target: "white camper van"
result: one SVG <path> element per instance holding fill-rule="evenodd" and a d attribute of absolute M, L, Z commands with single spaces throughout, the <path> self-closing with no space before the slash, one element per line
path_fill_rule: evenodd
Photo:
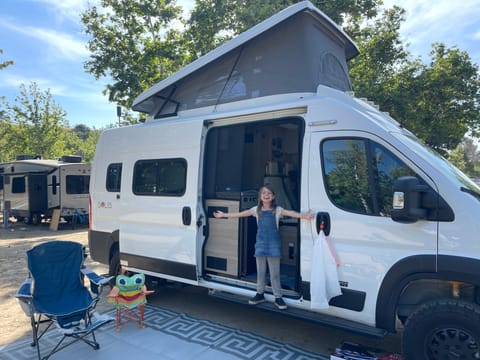
<path fill-rule="evenodd" d="M 77 156 L 64 156 L 59 160 L 45 160 L 28 156 L 19 158 L 15 161 L 0 164 L 0 174 L 3 184 L 3 203 L 6 211 L 7 209 L 10 215 L 23 222 L 38 225 L 42 219 L 51 217 L 54 209 L 61 209 L 60 216 L 68 221 L 80 217 L 85 218 L 85 223 L 88 219 L 88 199 L 91 164 L 81 163 L 81 158 Z"/>
<path fill-rule="evenodd" d="M 92 259 L 109 265 L 112 275 L 118 272 L 120 264 L 129 271 L 208 288 L 211 294 L 244 303 L 255 294 L 256 270 L 254 256 L 256 225 L 255 218 L 219 219 L 212 216 L 213 211 L 236 212 L 256 205 L 258 188 L 267 183 L 272 184 L 277 193 L 277 203 L 285 208 L 316 213 L 316 220 L 282 219 L 279 226 L 282 241 L 281 276 L 284 299 L 288 306 L 286 314 L 378 337 L 397 330 L 398 319 L 404 323 L 403 350 L 408 359 L 437 359 L 447 354 L 477 358 L 480 353 L 480 227 L 480 189 L 458 170 L 426 147 L 393 119 L 367 102 L 352 96 L 346 61 L 359 52 L 347 35 L 309 2 L 302 2 L 286 9 L 201 58 L 139 96 L 132 108 L 149 114 L 146 123 L 104 131 L 99 139 L 92 168 L 90 191 L 91 201 L 89 243 Z M 327 309 L 311 309 L 311 288 L 312 250 L 322 221 L 339 261 L 338 273 L 342 295 L 332 298 Z M 272 303 L 263 303 L 262 308 L 277 311 Z M 274 296 L 267 291 L 267 301 Z"/>

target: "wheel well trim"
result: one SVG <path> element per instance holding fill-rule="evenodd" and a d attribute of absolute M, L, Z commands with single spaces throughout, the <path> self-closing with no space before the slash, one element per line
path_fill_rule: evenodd
<path fill-rule="evenodd" d="M 397 303 L 404 288 L 411 282 L 422 279 L 433 279 L 466 282 L 480 286 L 480 279 L 478 275 L 480 272 L 480 259 L 469 258 L 460 256 L 448 255 L 417 255 L 404 258 L 400 260 L 392 266 L 386 274 L 380 287 L 377 299 L 376 310 L 376 327 L 384 329 L 390 332 L 395 332 Z"/>

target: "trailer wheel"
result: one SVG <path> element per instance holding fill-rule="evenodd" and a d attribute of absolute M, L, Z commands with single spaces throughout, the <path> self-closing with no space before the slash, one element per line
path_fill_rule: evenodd
<path fill-rule="evenodd" d="M 41 222 L 41 215 L 38 213 L 32 213 L 31 218 L 31 223 L 34 225 L 39 225 Z"/>
<path fill-rule="evenodd" d="M 442 299 L 423 304 L 414 312 L 410 315 L 405 325 L 402 341 L 403 354 L 406 359 L 420 360 L 431 359 L 480 359 L 480 306 L 460 300 L 452 299 Z"/>

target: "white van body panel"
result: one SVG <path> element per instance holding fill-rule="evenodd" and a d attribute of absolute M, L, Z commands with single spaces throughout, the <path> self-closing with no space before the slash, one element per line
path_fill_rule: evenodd
<path fill-rule="evenodd" d="M 210 176 L 204 168 L 205 134 L 213 128 L 281 119 L 289 116 L 304 120 L 305 126 L 301 146 L 300 211 L 327 212 L 331 219 L 331 242 L 340 261 L 338 273 L 342 288 L 366 294 L 361 311 L 333 306 L 323 310 L 311 310 L 309 298 L 302 297 L 285 297 L 286 303 L 291 307 L 333 316 L 375 327 L 378 320 L 378 305 L 382 286 L 393 267 L 405 260 L 423 255 L 436 258 L 438 254 L 452 255 L 475 259 L 480 258 L 480 245 L 471 236 L 480 232 L 479 223 L 473 219 L 479 210 L 479 202 L 472 195 L 459 191 L 459 184 L 438 165 L 433 154 L 426 155 L 404 138 L 412 136 L 408 131 L 401 129 L 395 121 L 365 102 L 339 91 L 320 86 L 316 94 L 300 94 L 282 95 L 243 101 L 242 108 L 236 103 L 220 105 L 215 113 L 206 114 L 204 108 L 197 112 L 190 110 L 170 119 L 164 119 L 124 128 L 108 130 L 103 133 L 98 143 L 91 180 L 92 214 L 91 230 L 106 232 L 119 231 L 120 253 L 191 265 L 196 268 L 196 279 L 144 269 L 121 258 L 121 262 L 127 269 L 242 296 L 251 296 L 256 291 L 241 280 L 204 276 L 205 263 L 202 253 L 206 239 L 204 230 L 207 209 L 203 205 L 203 179 Z M 320 147 L 323 140 L 343 137 L 368 139 L 387 149 L 416 173 L 451 206 L 455 214 L 454 221 L 441 222 L 422 220 L 407 224 L 393 221 L 389 216 L 367 216 L 346 211 L 333 204 L 325 188 Z M 132 171 L 138 159 L 185 158 L 188 164 L 186 193 L 180 197 L 159 197 L 139 196 L 132 194 Z M 315 221 L 301 220 L 297 226 L 300 241 L 299 274 L 302 282 L 310 283 L 313 243 L 317 237 Z M 110 163 L 123 163 L 122 192 L 118 194 L 104 191 L 105 171 Z M 182 210 L 188 206 L 192 213 L 190 226 L 182 224 Z"/>
<path fill-rule="evenodd" d="M 97 215 L 91 224 L 95 227 L 95 219 L 102 219 L 102 227 L 107 231 L 120 230 L 120 251 L 135 255 L 146 255 L 155 259 L 167 259 L 181 263 L 196 264 L 196 210 L 198 179 L 200 138 L 202 123 L 198 121 L 188 122 L 173 122 L 160 126 L 156 123 L 152 123 L 120 129 L 120 137 L 123 141 L 109 148 L 114 150 L 113 160 L 105 157 L 104 170 L 110 162 L 123 162 L 123 173 L 131 174 L 137 160 L 181 158 L 188 162 L 186 193 L 179 197 L 138 196 L 131 191 L 133 185 L 131 176 L 122 176 L 122 189 L 130 189 L 117 197 L 115 193 L 102 192 L 101 194 L 92 193 L 94 211 Z M 192 209 L 192 223 L 187 226 L 182 223 L 182 210 L 185 206 Z M 96 183 L 92 189 L 104 186 L 104 172 L 99 176 L 95 171 L 92 177 Z M 99 142 L 98 151 L 103 151 L 103 142 Z M 102 203 L 109 206 L 102 207 Z"/>

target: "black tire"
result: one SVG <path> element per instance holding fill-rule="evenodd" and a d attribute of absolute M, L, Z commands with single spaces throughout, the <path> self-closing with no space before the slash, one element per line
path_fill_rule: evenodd
<path fill-rule="evenodd" d="M 115 285 L 116 277 L 116 276 L 120 274 L 121 267 L 120 262 L 120 258 L 118 248 L 113 254 L 110 260 L 109 265 L 109 276 L 114 276 L 114 277 L 111 281 L 110 279 L 110 283 L 113 287 Z"/>
<path fill-rule="evenodd" d="M 146 275 L 145 278 L 145 286 L 146 286 L 148 290 L 156 290 L 165 285 L 166 284 L 166 280 L 165 279 L 157 278 L 152 276 Z"/>
<path fill-rule="evenodd" d="M 22 218 L 22 222 L 26 225 L 27 225 L 31 224 L 31 220 L 30 216 L 27 216 Z"/>
<path fill-rule="evenodd" d="M 31 224 L 34 225 L 39 225 L 41 222 L 41 215 L 38 213 L 32 213 L 31 218 Z"/>
<path fill-rule="evenodd" d="M 450 299 L 442 299 L 423 304 L 414 312 L 410 315 L 405 325 L 402 340 L 403 356 L 409 360 L 454 359 L 480 359 L 480 306 L 460 300 Z"/>

